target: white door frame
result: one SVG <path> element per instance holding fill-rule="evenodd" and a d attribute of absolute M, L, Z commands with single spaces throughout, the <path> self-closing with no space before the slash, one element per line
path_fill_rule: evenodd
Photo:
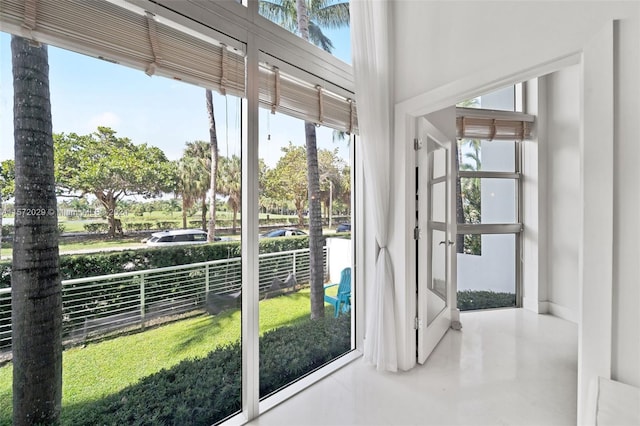
<path fill-rule="evenodd" d="M 578 373 L 578 424 L 584 423 L 589 405 L 588 398 L 590 384 L 599 376 L 610 379 L 613 311 L 613 279 L 614 107 L 614 33 L 615 21 L 611 21 L 580 48 L 559 57 L 547 58 L 515 58 L 502 63 L 396 104 L 395 109 L 395 148 L 393 160 L 394 180 L 393 188 L 403 188 L 395 192 L 393 203 L 396 207 L 394 231 L 390 233 L 390 245 L 395 253 L 395 282 L 405 282 L 407 287 L 397 290 L 399 318 L 404 320 L 399 341 L 401 346 L 399 364 L 403 370 L 415 366 L 415 339 L 411 338 L 413 332 L 413 320 L 416 310 L 415 265 L 416 259 L 404 229 L 411 229 L 414 219 L 415 191 L 412 174 L 405 165 L 415 163 L 415 154 L 411 143 L 413 132 L 412 124 L 416 118 L 452 105 L 461 100 L 471 98 L 516 83 L 533 79 L 572 65 L 579 65 L 582 71 L 580 148 L 581 152 L 581 234 L 579 238 L 579 290 Z M 523 292 L 532 291 L 538 295 L 538 288 L 525 288 Z"/>

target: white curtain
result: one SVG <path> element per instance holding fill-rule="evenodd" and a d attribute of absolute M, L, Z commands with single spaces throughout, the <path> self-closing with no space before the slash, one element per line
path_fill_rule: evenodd
<path fill-rule="evenodd" d="M 352 54 L 356 86 L 356 103 L 358 111 L 359 134 L 362 141 L 366 194 L 373 197 L 373 208 L 369 210 L 374 218 L 376 247 L 371 248 L 377 251 L 375 274 L 367 273 L 366 292 L 366 320 L 364 346 L 364 359 L 375 366 L 378 370 L 397 371 L 397 344 L 394 283 L 391 258 L 387 247 L 389 226 L 391 118 L 391 68 L 389 38 L 390 5 L 387 0 L 352 0 L 350 5 Z"/>

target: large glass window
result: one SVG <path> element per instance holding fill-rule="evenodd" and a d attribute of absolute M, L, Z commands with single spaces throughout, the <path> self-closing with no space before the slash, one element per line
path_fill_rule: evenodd
<path fill-rule="evenodd" d="M 260 397 L 263 398 L 315 370 L 351 349 L 351 315 L 354 300 L 351 296 L 351 205 L 349 136 L 324 127 L 307 126 L 303 120 L 280 114 L 272 114 L 267 110 L 261 110 L 260 154 L 261 174 L 259 208 L 260 212 L 259 269 L 260 295 Z M 307 138 L 315 138 L 317 146 L 317 172 L 319 187 L 320 222 L 321 232 L 319 275 L 314 278 L 311 259 L 313 255 L 310 234 L 309 178 Z"/>
<path fill-rule="evenodd" d="M 210 105 L 204 88 L 162 77 L 149 78 L 143 72 L 50 46 L 49 53 L 51 95 L 58 192 L 63 311 L 63 360 L 62 424 L 144 423 L 189 424 L 213 424 L 241 410 L 241 311 L 242 263 L 239 237 L 241 180 L 240 157 L 240 98 L 231 95 L 223 96 L 214 90 Z M 5 212 L 0 291 L 0 406 L 0 424 L 11 424 L 12 381 L 10 306 L 11 227 L 14 215 L 10 198 Z M 2 106 L 12 104 L 9 36 L 2 33 Z M 2 161 L 13 158 L 11 109 L 2 107 Z M 211 192 L 211 141 L 214 134 L 218 152 L 216 192 Z M 212 199 L 215 203 L 214 243 L 207 243 L 207 230 L 211 235 Z"/>
<path fill-rule="evenodd" d="M 94 171 L 120 179 L 141 172 L 144 161 L 150 163 L 145 187 L 137 193 L 131 186 L 117 195 L 115 205 L 105 205 L 98 191 L 86 191 L 65 182 L 70 197 L 58 199 L 63 251 L 98 250 L 86 258 L 63 256 L 64 350 L 63 423 L 160 422 L 170 424 L 215 424 L 247 407 L 257 407 L 256 397 L 264 398 L 353 349 L 352 233 L 352 187 L 350 134 L 358 131 L 350 68 L 282 31 L 288 48 L 286 60 L 277 58 L 279 43 L 269 46 L 262 39 L 250 46 L 237 26 L 247 10 L 232 3 L 216 9 L 212 20 L 209 5 L 194 6 L 185 2 L 88 3 L 40 1 L 35 16 L 24 16 L 21 0 L 9 0 L 1 16 L 4 30 L 16 32 L 35 18 L 35 34 L 51 41 L 50 58 L 53 118 L 59 164 L 70 170 L 59 179 L 81 179 L 81 151 L 88 147 L 102 154 L 91 156 Z M 309 41 L 350 63 L 347 3 L 310 2 Z M 10 276 L 7 262 L 0 261 L 0 396 L 0 423 L 10 422 L 11 383 Z M 311 129 L 317 140 L 321 261 L 320 281 L 311 279 L 306 149 Z M 256 188 L 241 187 L 241 182 L 253 182 L 254 170 L 242 170 L 242 163 L 259 154 L 259 206 L 242 204 Z M 1 139 L 11 141 L 10 90 L 2 90 Z M 2 87 L 11 88 L 9 35 L 1 34 Z M 311 318 L 312 299 L 317 300 L 325 319 Z M 242 372 L 259 371 L 260 390 L 249 388 L 259 380 Z M 1 160 L 13 156 L 8 143 L 0 151 Z M 259 342 L 259 358 L 244 355 Z M 108 151 L 109 146 L 132 147 L 130 152 Z M 340 70 L 339 83 L 331 80 L 337 63 Z M 187 17 L 194 7 L 203 12 L 192 20 Z M 256 258 L 241 248 L 259 247 Z M 10 256 L 10 243 L 5 240 L 2 256 Z M 256 417 L 260 410 L 247 408 L 248 417 Z M 55 45 L 87 54 L 94 58 L 59 49 Z M 289 8 L 294 2 L 271 2 Z M 304 68 L 316 64 L 322 73 Z M 256 114 L 251 105 L 266 107 Z M 260 316 L 257 330 L 250 321 Z M 212 89 L 210 101 L 204 88 Z M 248 71 L 245 64 L 258 67 Z"/>
<path fill-rule="evenodd" d="M 510 140 L 459 139 L 457 145 L 458 176 L 457 181 L 457 218 L 458 226 L 457 247 L 458 307 L 462 310 L 515 306 L 517 301 L 518 277 L 516 265 L 517 254 L 519 250 L 520 216 L 520 150 L 518 141 Z M 515 85 L 459 103 L 459 107 L 483 109 L 487 119 L 494 113 L 498 119 L 505 119 L 504 111 L 516 111 L 520 109 L 518 92 L 522 86 Z M 491 130 L 484 134 L 492 134 Z M 509 116 L 512 121 L 516 118 Z"/>
<path fill-rule="evenodd" d="M 470 240 L 479 242 L 482 248 L 481 255 L 458 255 L 457 262 L 458 309 L 463 310 L 484 309 L 516 306 L 516 286 L 517 282 L 516 267 L 516 234 L 474 234 Z"/>

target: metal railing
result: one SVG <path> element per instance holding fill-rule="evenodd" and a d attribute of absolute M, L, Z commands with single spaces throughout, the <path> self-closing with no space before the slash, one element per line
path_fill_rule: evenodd
<path fill-rule="evenodd" d="M 62 281 L 63 325 L 63 343 L 70 344 L 92 340 L 113 333 L 168 321 L 180 316 L 199 311 L 206 307 L 208 295 L 239 295 L 242 285 L 242 272 L 241 257 L 232 258 L 170 267 L 67 280 Z M 261 295 L 267 295 L 274 287 L 274 283 L 283 283 L 294 276 L 297 283 L 309 282 L 309 249 L 287 251 L 259 255 L 259 287 Z M 11 346 L 11 288 L 0 289 L 0 351 L 9 351 Z M 327 268 L 327 247 L 324 251 L 325 276 Z"/>

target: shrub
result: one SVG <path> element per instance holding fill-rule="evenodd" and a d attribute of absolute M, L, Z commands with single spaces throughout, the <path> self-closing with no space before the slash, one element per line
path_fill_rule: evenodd
<path fill-rule="evenodd" d="M 2 228 L 2 237 L 6 237 L 13 234 L 14 232 L 14 225 L 3 225 Z M 59 234 L 61 234 L 65 232 L 66 228 L 65 224 L 60 223 L 57 225 Z"/>
<path fill-rule="evenodd" d="M 350 315 L 346 314 L 336 318 L 327 315 L 324 319 L 308 320 L 293 326 L 284 327 L 265 333 L 260 340 L 260 398 L 264 397 L 274 392 L 295 380 L 309 373 L 348 351 L 350 347 L 350 334 L 351 328 Z"/>
<path fill-rule="evenodd" d="M 63 423 L 76 425 L 107 425 L 138 424 L 157 425 L 170 424 L 209 425 L 217 423 L 241 409 L 242 359 L 240 342 L 217 348 L 202 359 L 186 360 L 169 369 L 164 369 L 117 393 L 98 401 L 75 407 L 63 412 Z M 315 370 L 350 349 L 350 316 L 346 315 L 337 319 L 330 317 L 319 320 L 307 320 L 296 325 L 284 327 L 265 333 L 260 342 L 260 396 L 267 395 L 296 379 Z"/>
<path fill-rule="evenodd" d="M 154 228 L 154 224 L 150 222 L 127 222 L 123 224 L 126 230 L 129 231 L 144 231 L 151 230 Z"/>
<path fill-rule="evenodd" d="M 513 293 L 507 293 L 501 292 L 497 293 L 492 291 L 482 291 L 462 290 L 457 292 L 458 307 L 461 311 L 483 309 L 508 307 L 512 307 L 516 306 L 516 295 Z"/>
<path fill-rule="evenodd" d="M 172 221 L 158 221 L 156 224 L 157 229 L 162 230 L 168 230 L 176 228 L 178 226 L 178 222 Z"/>
<path fill-rule="evenodd" d="M 109 226 L 108 223 L 100 222 L 96 223 L 88 223 L 83 225 L 84 228 L 86 232 L 93 233 L 105 233 L 109 230 Z"/>
<path fill-rule="evenodd" d="M 151 269 L 237 257 L 241 256 L 241 250 L 240 241 L 227 241 L 208 244 L 185 245 L 173 247 L 163 247 L 111 252 L 102 252 L 90 254 L 66 255 L 60 256 L 60 264 L 61 276 L 63 280 L 113 274 L 124 272 Z M 303 235 L 298 237 L 260 239 L 259 248 L 260 253 L 267 253 L 308 248 L 308 237 Z M 1 261 L 0 266 L 0 288 L 10 287 L 11 261 Z"/>
<path fill-rule="evenodd" d="M 5 237 L 13 234 L 14 230 L 14 225 L 2 225 L 2 236 Z"/>

